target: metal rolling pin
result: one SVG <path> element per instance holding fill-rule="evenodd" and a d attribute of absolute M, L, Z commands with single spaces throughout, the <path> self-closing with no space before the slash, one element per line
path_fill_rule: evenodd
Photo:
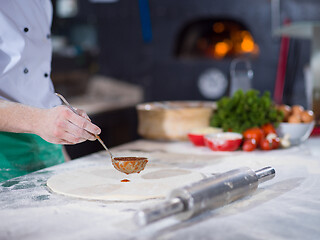
<path fill-rule="evenodd" d="M 260 183 L 264 182 L 271 179 L 275 176 L 275 171 L 273 167 L 268 167 L 255 171 L 246 167 L 244 167 L 206 178 L 202 180 L 187 186 L 173 190 L 169 195 L 166 201 L 154 207 L 141 210 L 136 213 L 134 217 L 136 222 L 141 226 L 143 226 L 170 216 L 174 215 L 182 220 L 190 218 L 203 212 L 206 210 L 213 209 L 220 207 L 238 199 L 248 195 L 255 191 Z"/>

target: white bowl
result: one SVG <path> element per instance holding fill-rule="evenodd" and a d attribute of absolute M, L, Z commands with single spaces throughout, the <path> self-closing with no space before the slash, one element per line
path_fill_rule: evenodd
<path fill-rule="evenodd" d="M 279 126 L 276 130 L 279 137 L 281 138 L 288 134 L 289 138 L 291 145 L 297 145 L 307 140 L 311 133 L 314 127 L 315 123 L 314 121 L 310 123 L 290 123 L 284 122 L 279 124 Z"/>

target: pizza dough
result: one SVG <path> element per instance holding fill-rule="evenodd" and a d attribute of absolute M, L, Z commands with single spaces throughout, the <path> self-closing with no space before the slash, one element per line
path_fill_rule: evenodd
<path fill-rule="evenodd" d="M 204 176 L 200 173 L 181 169 L 163 168 L 148 168 L 139 174 L 126 175 L 117 171 L 113 168 L 101 167 L 92 167 L 90 168 L 80 169 L 53 176 L 47 181 L 47 185 L 53 192 L 69 196 L 86 199 L 93 200 L 122 201 L 134 201 L 166 197 L 172 189 L 184 186 L 184 185 L 201 180 Z M 120 182 L 124 179 L 129 179 L 131 182 Z"/>

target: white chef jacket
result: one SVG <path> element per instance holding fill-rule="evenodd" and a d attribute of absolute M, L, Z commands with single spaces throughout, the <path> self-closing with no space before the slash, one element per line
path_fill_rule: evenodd
<path fill-rule="evenodd" d="M 51 45 L 50 32 L 52 17 L 52 5 L 50 0 L 0 0 L 0 98 L 40 108 L 50 108 L 61 104 L 60 100 L 54 93 L 54 88 L 50 78 L 51 66 L 52 49 Z"/>

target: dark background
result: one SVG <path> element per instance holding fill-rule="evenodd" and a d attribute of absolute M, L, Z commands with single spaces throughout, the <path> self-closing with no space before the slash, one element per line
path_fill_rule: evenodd
<path fill-rule="evenodd" d="M 273 93 L 278 63 L 280 43 L 281 38 L 272 35 L 271 1 L 269 0 L 145 0 L 120 0 L 113 3 L 93 3 L 87 0 L 77 0 L 78 12 L 76 16 L 67 18 L 59 18 L 55 12 L 52 30 L 53 35 L 66 36 L 70 45 L 77 49 L 75 56 L 67 58 L 58 54 L 53 54 L 52 79 L 58 85 L 54 76 L 77 69 L 82 72 L 84 77 L 81 81 L 86 82 L 92 74 L 100 74 L 138 85 L 143 88 L 145 101 L 169 100 L 218 100 L 216 99 L 206 99 L 199 91 L 197 85 L 200 75 L 209 68 L 219 69 L 229 81 L 229 69 L 232 58 L 215 59 L 203 57 L 191 58 L 180 58 L 175 55 L 179 37 L 184 28 L 193 22 L 203 19 L 223 19 L 239 22 L 249 30 L 260 50 L 259 55 L 251 58 L 252 68 L 254 73 L 253 87 L 263 92 L 267 90 Z M 303 69 L 309 63 L 310 53 L 310 40 L 291 39 L 290 43 L 283 100 L 287 104 L 297 104 L 306 105 Z M 104 123 L 106 119 L 110 119 L 106 133 L 110 139 L 106 137 L 108 146 L 114 146 L 138 138 L 136 132 L 136 115 L 134 107 L 119 112 L 107 113 L 97 116 L 97 121 Z M 320 17 L 320 1 L 314 0 L 280 0 L 280 24 L 287 18 L 292 22 L 305 21 L 317 21 Z M 114 140 L 120 129 L 125 126 L 131 130 L 130 136 Z M 128 118 L 122 116 L 130 116 L 134 120 L 122 121 L 122 126 L 117 131 L 112 123 L 118 119 Z M 89 47 L 83 47 L 82 40 L 86 38 L 95 35 Z M 90 31 L 75 35 L 73 29 L 81 26 Z M 73 88 L 82 85 L 80 81 L 72 83 Z M 58 0 L 53 0 L 55 11 Z M 222 95 L 229 94 L 227 89 Z M 112 114 L 112 121 L 108 114 Z"/>

